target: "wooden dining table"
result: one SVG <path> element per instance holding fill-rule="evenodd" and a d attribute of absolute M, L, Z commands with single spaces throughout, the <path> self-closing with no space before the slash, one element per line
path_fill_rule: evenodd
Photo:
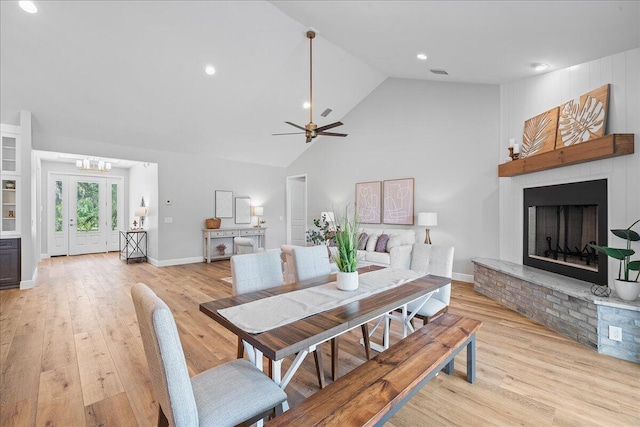
<path fill-rule="evenodd" d="M 449 278 L 432 275 L 426 275 L 411 281 L 346 304 L 327 310 L 261 333 L 250 333 L 237 326 L 219 313 L 220 310 L 241 305 L 261 299 L 336 281 L 336 275 L 332 274 L 309 280 L 227 298 L 201 303 L 199 310 L 242 339 L 245 343 L 252 362 L 262 371 L 262 355 L 273 361 L 272 372 L 272 379 L 284 389 L 308 353 L 315 350 L 316 346 L 363 324 L 403 307 L 405 328 L 411 327 L 406 309 L 407 304 L 421 299 L 425 301 L 440 288 L 450 283 Z M 297 355 L 283 378 L 281 366 L 284 357 Z M 383 268 L 376 266 L 369 266 L 358 269 L 361 274 Z"/>

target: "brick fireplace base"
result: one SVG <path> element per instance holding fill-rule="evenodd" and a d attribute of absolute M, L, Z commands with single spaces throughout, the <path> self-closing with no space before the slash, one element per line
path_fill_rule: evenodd
<path fill-rule="evenodd" d="M 620 300 L 613 295 L 607 298 L 596 297 L 590 293 L 590 284 L 574 279 L 505 261 L 489 259 L 475 259 L 474 264 L 474 290 L 516 311 L 549 328 L 581 343 L 611 356 L 640 363 L 640 301 L 629 302 Z M 608 326 L 611 324 L 623 327 L 623 342 L 608 340 Z"/>

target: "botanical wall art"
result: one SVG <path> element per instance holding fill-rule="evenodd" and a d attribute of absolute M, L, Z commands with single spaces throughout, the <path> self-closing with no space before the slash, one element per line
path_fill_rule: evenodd
<path fill-rule="evenodd" d="M 407 178 L 405 179 L 387 180 L 383 182 L 383 222 L 387 224 L 414 225 L 414 178 Z"/>
<path fill-rule="evenodd" d="M 524 128 L 522 145 L 520 157 L 527 157 L 532 155 L 554 150 L 556 141 L 556 134 L 558 122 L 559 106 L 525 121 Z"/>
<path fill-rule="evenodd" d="M 382 185 L 381 181 L 370 182 L 356 183 L 356 210 L 362 224 L 379 224 L 381 221 L 381 207 Z"/>
<path fill-rule="evenodd" d="M 251 201 L 250 197 L 235 197 L 235 224 L 251 224 Z"/>
<path fill-rule="evenodd" d="M 603 136 L 605 132 L 609 92 L 609 83 L 603 86 L 579 97 L 565 103 L 560 106 L 556 146 L 558 148 L 573 145 Z"/>
<path fill-rule="evenodd" d="M 215 216 L 219 218 L 233 218 L 233 191 L 225 191 L 215 190 Z"/>

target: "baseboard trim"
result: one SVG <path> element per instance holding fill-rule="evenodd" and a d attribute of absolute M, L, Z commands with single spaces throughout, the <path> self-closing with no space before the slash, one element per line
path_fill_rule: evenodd
<path fill-rule="evenodd" d="M 37 266 L 35 269 L 31 280 L 25 280 L 20 282 L 20 289 L 22 290 L 34 288 L 37 279 L 38 271 Z"/>
<path fill-rule="evenodd" d="M 203 258 L 200 256 L 194 257 L 178 259 L 164 260 L 160 261 L 152 258 L 148 258 L 148 262 L 152 265 L 158 267 L 162 267 L 187 264 L 198 263 L 203 262 Z"/>
<path fill-rule="evenodd" d="M 454 280 L 472 283 L 474 282 L 474 276 L 472 275 L 460 273 L 455 273 L 455 271 L 452 275 L 452 279 Z"/>
<path fill-rule="evenodd" d="M 40 256 L 40 260 L 48 259 L 52 257 L 47 253 L 42 253 Z"/>

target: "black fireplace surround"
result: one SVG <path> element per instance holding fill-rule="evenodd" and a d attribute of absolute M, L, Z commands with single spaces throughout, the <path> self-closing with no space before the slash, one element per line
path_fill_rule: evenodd
<path fill-rule="evenodd" d="M 524 189 L 524 209 L 523 264 L 592 283 L 606 285 L 608 278 L 607 270 L 608 262 L 606 257 L 592 249 L 589 244 L 607 245 L 608 228 L 607 207 L 607 179 L 589 181 Z"/>

